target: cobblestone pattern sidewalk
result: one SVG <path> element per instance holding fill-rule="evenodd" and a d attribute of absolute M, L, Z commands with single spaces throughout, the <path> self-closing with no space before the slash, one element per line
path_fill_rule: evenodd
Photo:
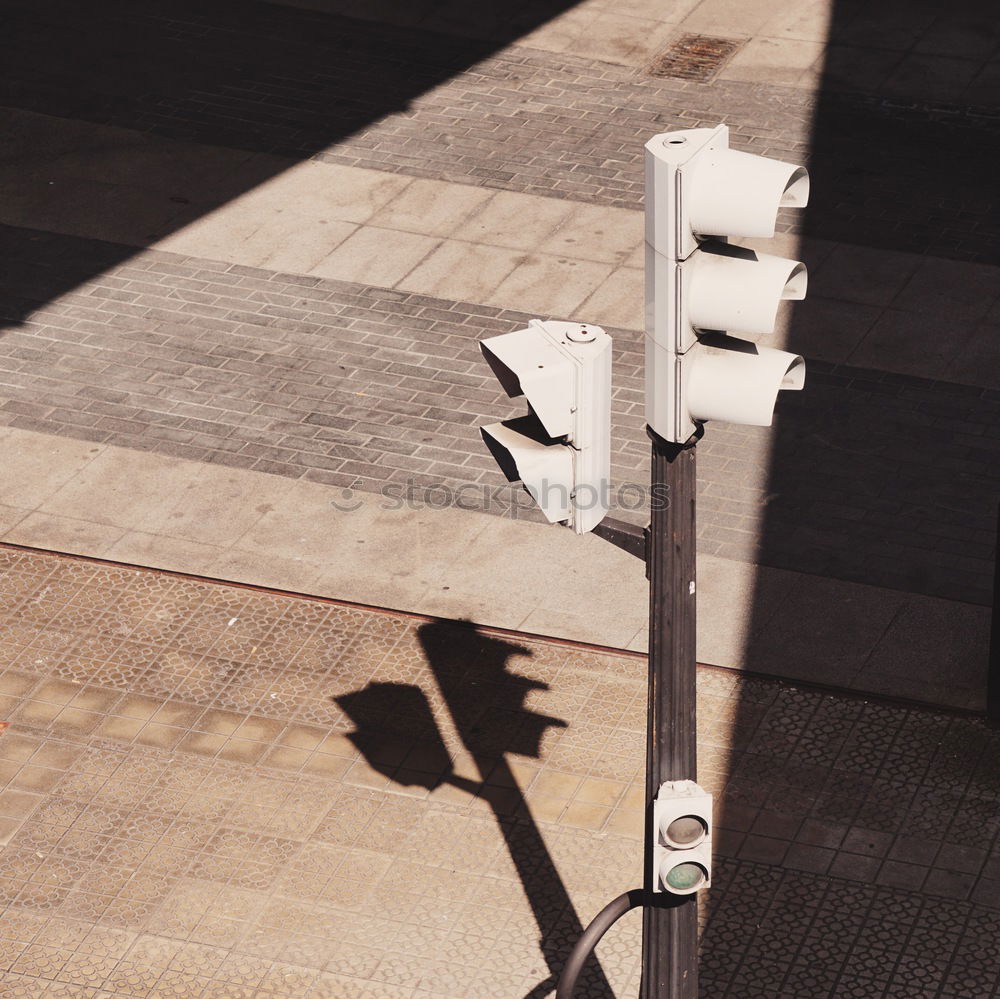
<path fill-rule="evenodd" d="M 267 4 L 171 5 L 167 31 L 161 5 L 130 4 L 126 14 L 105 12 L 97 33 L 88 12 L 60 0 L 22 6 L 9 22 L 12 56 L 0 102 L 9 106 L 188 140 L 303 158 L 318 155 L 325 160 L 420 176 L 633 208 L 641 204 L 643 138 L 669 129 L 732 122 L 734 146 L 794 161 L 809 160 L 814 179 L 812 206 L 804 217 L 805 232 L 830 239 L 981 261 L 1000 261 L 1000 218 L 993 195 L 992 164 L 1000 151 L 1000 119 L 994 109 L 850 94 L 813 95 L 798 88 L 728 82 L 705 84 L 654 78 L 597 60 L 511 47 L 496 54 L 482 43 Z M 85 38 L 88 59 L 50 65 L 48 52 L 81 50 Z M 802 221 L 791 214 L 781 222 L 785 229 Z"/>
<path fill-rule="evenodd" d="M 506 400 L 479 354 L 481 336 L 514 330 L 532 316 L 481 306 L 148 251 L 119 265 L 120 248 L 92 241 L 3 227 L 0 231 L 0 285 L 13 315 L 30 315 L 0 338 L 0 423 L 375 492 L 384 488 L 479 485 L 460 497 L 467 507 L 509 513 L 510 493 L 491 494 L 505 484 L 481 442 L 478 425 L 520 413 L 521 400 Z M 700 544 L 707 553 L 981 604 L 990 603 L 996 498 L 1000 490 L 997 392 L 811 362 L 806 392 L 782 394 L 775 430 L 717 425 L 701 445 Z M 615 483 L 646 486 L 649 444 L 644 431 L 641 333 L 612 329 L 615 340 L 613 427 Z M 53 286 L 71 286 L 84 284 L 51 304 Z M 645 512 L 620 509 L 619 514 L 640 521 Z M 95 267 L 108 269 L 94 281 L 83 280 Z"/>
<path fill-rule="evenodd" d="M 268 997 L 414 999 L 522 998 L 566 958 L 576 916 L 586 921 L 612 896 L 638 883 L 640 865 L 645 670 L 641 657 L 609 655 L 138 570 L 0 548 L 0 617 L 9 639 L 0 649 L 0 714 L 11 723 L 0 743 L 0 983 L 11 997 L 71 994 L 230 996 L 245 988 Z M 700 670 L 699 780 L 717 795 L 716 865 L 703 916 L 702 995 L 738 999 L 824 999 L 828 996 L 990 999 L 1000 983 L 999 735 L 975 720 L 820 694 L 715 670 Z M 632 916 L 599 949 L 604 974 L 620 997 L 636 993 L 640 921 Z"/>

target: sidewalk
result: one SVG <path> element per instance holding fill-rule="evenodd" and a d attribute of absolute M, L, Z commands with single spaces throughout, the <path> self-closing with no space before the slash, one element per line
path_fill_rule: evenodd
<path fill-rule="evenodd" d="M 996 49 L 976 27 L 977 3 L 882 5 L 875 11 L 809 0 L 640 3 L 623 16 L 606 0 L 478 5 L 365 3 L 341 0 L 170 6 L 139 0 L 101 23 L 63 0 L 42 0 L 14 11 L 9 79 L 0 113 L 9 141 L 0 164 L 0 448 L 0 538 L 21 544 L 113 558 L 637 650 L 644 648 L 644 586 L 636 563 L 592 538 L 488 515 L 501 479 L 477 437 L 479 424 L 515 413 L 481 363 L 476 341 L 543 315 L 603 322 L 615 338 L 613 480 L 625 488 L 645 487 L 649 451 L 642 420 L 642 141 L 659 131 L 731 122 L 734 147 L 809 165 L 813 181 L 808 210 L 798 220 L 783 211 L 770 249 L 806 260 L 811 290 L 762 341 L 807 355 L 808 389 L 780 402 L 772 430 L 713 426 L 699 449 L 700 661 L 959 707 L 981 708 L 995 551 L 1000 405 L 1000 233 L 994 203 Z M 381 511 L 383 487 L 473 489 L 473 509 Z M 692 34 L 722 55 L 693 65 L 677 49 Z M 346 488 L 365 505 L 357 514 L 330 515 Z M 662 55 L 674 68 L 655 76 L 651 60 Z M 567 609 L 567 583 L 587 600 Z"/>
<path fill-rule="evenodd" d="M 489 513 L 416 499 L 411 503 L 365 491 L 349 492 L 319 483 L 20 430 L 0 428 L 0 446 L 9 455 L 7 480 L 0 483 L 0 540 L 449 618 L 642 652 L 647 648 L 648 587 L 640 562 L 601 540 L 532 520 L 517 488 L 485 489 L 494 501 Z M 698 561 L 698 657 L 700 662 L 960 708 L 984 709 L 990 608 L 923 594 L 829 578 L 710 554 L 702 543 Z M 475 487 L 464 499 L 485 494 Z"/>
<path fill-rule="evenodd" d="M 539 316 L 601 322 L 615 338 L 613 479 L 641 490 L 649 472 L 642 414 L 642 142 L 656 132 L 730 122 L 735 148 L 809 165 L 811 206 L 758 248 L 806 260 L 811 289 L 761 342 L 807 355 L 807 391 L 781 401 L 773 429 L 713 426 L 699 449 L 699 770 L 716 801 L 714 884 L 703 900 L 701 990 L 706 999 L 987 999 L 1000 995 L 1000 736 L 982 723 L 1000 476 L 1000 231 L 992 166 L 1000 155 L 997 50 L 986 5 L 795 0 L 639 0 L 624 14 L 609 0 L 460 3 L 324 0 L 134 3 L 95 14 L 65 0 L 14 4 L 0 126 L 0 612 L 0 995 L 28 999 L 517 999 L 547 994 L 581 928 L 609 899 L 641 882 L 647 586 L 637 559 L 519 512 L 479 439 L 478 425 L 515 414 L 481 362 L 476 341 Z M 640 922 L 633 913 L 604 940 L 584 991 L 594 999 L 637 994 Z M 414 489 L 416 500 L 386 509 L 384 488 Z M 434 489 L 474 499 L 463 506 L 434 503 Z"/>
<path fill-rule="evenodd" d="M 7 731 L 1 734 L 0 853 L 0 980 L 10 996 L 267 996 L 276 999 L 519 999 L 558 972 L 582 921 L 640 880 L 645 683 L 643 660 L 451 624 L 0 547 L 0 612 L 6 634 L 0 688 Z M 789 999 L 810 995 L 991 996 L 1000 974 L 1000 856 L 997 852 L 997 736 L 975 720 L 826 695 L 703 667 L 699 672 L 699 780 L 716 794 L 716 869 L 703 913 L 702 990 L 713 997 Z M 622 921 L 601 945 L 589 988 L 636 994 L 640 919 Z"/>

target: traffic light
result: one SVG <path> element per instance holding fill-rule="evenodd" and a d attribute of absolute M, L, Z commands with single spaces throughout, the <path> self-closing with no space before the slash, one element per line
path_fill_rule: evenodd
<path fill-rule="evenodd" d="M 598 326 L 571 322 L 532 320 L 527 328 L 483 340 L 480 344 L 484 356 L 509 397 L 525 396 L 529 409 L 528 415 L 482 427 L 481 435 L 509 482 L 521 481 L 550 523 L 565 522 L 579 534 L 590 532 L 607 514 L 610 501 L 610 438 L 611 338 Z"/>
<path fill-rule="evenodd" d="M 692 894 L 711 884 L 711 869 L 712 797 L 693 781 L 680 780 L 662 784 L 653 805 L 653 852 L 651 878 L 654 891 L 683 895 Z"/>
<path fill-rule="evenodd" d="M 647 423 L 661 438 L 681 444 L 689 439 L 701 422 L 714 419 L 745 425 L 770 426 L 778 390 L 803 388 L 805 371 L 803 358 L 731 335 L 772 333 L 780 300 L 805 298 L 808 274 L 803 263 L 728 244 L 729 237 L 773 237 L 778 208 L 805 206 L 810 182 L 804 168 L 728 148 L 728 128 L 721 126 L 655 135 L 646 145 L 646 345 Z"/>

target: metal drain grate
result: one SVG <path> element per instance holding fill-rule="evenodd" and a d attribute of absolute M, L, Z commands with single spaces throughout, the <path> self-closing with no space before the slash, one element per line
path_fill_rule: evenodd
<path fill-rule="evenodd" d="M 686 34 L 679 37 L 668 50 L 656 57 L 648 69 L 650 75 L 661 77 L 670 77 L 702 81 L 709 81 L 744 42 L 739 40 L 694 34 Z"/>

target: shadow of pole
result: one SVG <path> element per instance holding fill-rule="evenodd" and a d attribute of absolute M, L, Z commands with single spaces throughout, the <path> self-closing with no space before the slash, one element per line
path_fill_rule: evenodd
<path fill-rule="evenodd" d="M 335 699 L 357 728 L 350 738 L 371 766 L 396 781 L 433 789 L 445 783 L 482 798 L 492 810 L 539 928 L 539 945 L 551 974 L 528 992 L 525 999 L 538 999 L 554 990 L 565 959 L 584 929 L 539 829 L 529 812 L 504 753 L 511 752 L 538 758 L 544 730 L 552 726 L 565 726 L 565 722 L 527 710 L 523 704 L 530 691 L 546 689 L 547 685 L 507 671 L 510 656 L 531 654 L 527 648 L 482 634 L 475 627 L 436 622 L 418 628 L 420 643 L 463 745 L 475 762 L 478 780 L 458 776 L 433 717 L 426 695 L 417 686 L 395 683 L 371 683 L 363 689 Z M 598 962 L 591 959 L 581 979 L 581 995 L 611 999 L 614 994 Z M 398 761 L 401 740 L 413 747 L 420 765 L 400 772 Z"/>
<path fill-rule="evenodd" d="M 532 690 L 545 689 L 546 685 L 508 672 L 507 667 L 511 655 L 531 655 L 527 648 L 482 634 L 475 627 L 459 628 L 435 621 L 418 628 L 419 640 L 463 744 L 474 759 L 484 786 L 480 794 L 492 809 L 526 893 L 540 931 L 540 946 L 552 974 L 528 993 L 527 999 L 543 996 L 555 986 L 565 954 L 584 930 L 539 830 L 518 790 L 514 775 L 504 755 L 507 751 L 538 758 L 545 728 L 566 723 L 527 710 L 523 702 Z M 591 963 L 588 990 L 591 995 L 614 996 L 599 963 Z M 504 815 L 508 789 L 514 789 L 518 799 L 515 819 Z"/>

